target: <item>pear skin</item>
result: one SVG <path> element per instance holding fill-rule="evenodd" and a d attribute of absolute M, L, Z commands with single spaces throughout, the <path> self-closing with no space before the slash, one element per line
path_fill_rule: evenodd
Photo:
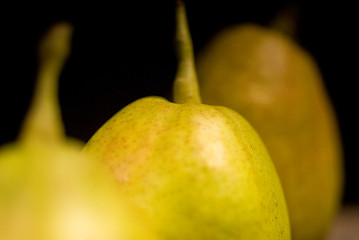
<path fill-rule="evenodd" d="M 57 87 L 59 75 L 70 51 L 70 41 L 72 33 L 72 26 L 67 23 L 57 23 L 47 32 L 40 43 L 39 52 L 39 68 L 36 88 L 33 101 L 25 120 L 18 141 L 0 147 L 0 239 L 13 240 L 78 240 L 82 239 L 103 240 L 129 240 L 158 239 L 149 227 L 148 222 L 139 215 L 136 209 L 124 197 L 114 179 L 105 167 L 81 152 L 84 145 L 76 140 L 67 138 L 64 133 L 64 128 L 61 118 L 60 108 L 57 98 Z"/>
<path fill-rule="evenodd" d="M 343 159 L 339 132 L 334 111 L 327 93 L 317 65 L 311 55 L 299 46 L 287 36 L 278 31 L 252 24 L 244 24 L 230 27 L 217 34 L 199 54 L 197 60 L 197 67 L 202 97 L 204 102 L 208 104 L 219 104 L 233 109 L 242 114 L 251 123 L 261 136 L 275 165 L 282 183 L 288 206 L 292 230 L 292 240 L 313 240 L 324 239 L 340 207 L 343 188 Z"/>
<path fill-rule="evenodd" d="M 101 127 L 91 138 L 84 148 L 84 152 L 106 164 L 117 180 L 121 188 L 143 212 L 153 224 L 163 239 L 195 239 L 199 240 L 260 239 L 290 240 L 289 220 L 284 196 L 277 173 L 264 145 L 256 132 L 246 120 L 234 111 L 224 107 L 201 104 L 196 74 L 194 70 L 193 53 L 183 5 L 179 3 L 177 10 L 178 27 L 176 39 L 179 47 L 179 65 L 178 72 L 174 85 L 174 104 L 161 97 L 145 97 L 130 104 L 118 112 Z"/>

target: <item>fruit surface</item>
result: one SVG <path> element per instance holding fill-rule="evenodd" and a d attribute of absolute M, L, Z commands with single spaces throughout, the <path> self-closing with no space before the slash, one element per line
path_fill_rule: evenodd
<path fill-rule="evenodd" d="M 60 72 L 69 52 L 72 26 L 66 23 L 58 23 L 52 27 L 42 40 L 39 49 L 39 58 L 40 62 L 36 89 L 33 101 L 25 120 L 18 141 L 0 147 L 0 239 L 13 240 L 83 240 L 87 239 L 96 240 L 131 240 L 156 239 L 148 229 L 147 222 L 141 219 L 134 208 L 123 197 L 115 181 L 103 166 L 82 153 L 83 144 L 75 140 L 67 138 L 64 133 L 60 115 L 60 109 L 57 99 L 57 80 Z"/>
<path fill-rule="evenodd" d="M 292 230 L 292 236 L 294 240 L 311 240 L 324 238 L 340 206 L 342 187 L 342 156 L 340 138 L 334 112 L 330 102 L 317 65 L 311 56 L 288 37 L 277 31 L 251 24 L 246 24 L 241 26 L 234 26 L 222 31 L 199 53 L 197 68 L 203 102 L 209 104 L 219 104 L 233 109 L 242 114 L 254 127 L 262 138 L 276 167 L 284 189 L 289 212 Z"/>
<path fill-rule="evenodd" d="M 106 163 L 123 190 L 154 224 L 163 239 L 225 240 L 230 239 L 290 239 L 289 221 L 284 197 L 276 171 L 260 138 L 247 121 L 235 112 L 227 108 L 201 104 L 194 66 L 192 49 L 183 6 L 179 2 L 178 9 L 178 27 L 177 38 L 180 58 L 179 69 L 174 85 L 175 104 L 160 97 L 148 97 L 140 99 L 130 104 L 116 114 L 97 131 L 86 145 L 84 151 L 95 158 Z"/>

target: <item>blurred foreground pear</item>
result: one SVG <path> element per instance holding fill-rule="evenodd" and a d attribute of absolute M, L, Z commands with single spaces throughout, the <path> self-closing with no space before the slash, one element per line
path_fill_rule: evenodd
<path fill-rule="evenodd" d="M 81 153 L 83 145 L 65 137 L 57 96 L 57 87 L 59 75 L 70 51 L 70 45 L 72 33 L 72 26 L 66 23 L 58 23 L 53 26 L 40 42 L 39 51 L 39 69 L 36 89 L 31 107 L 26 117 L 19 137 L 17 142 L 0 147 L 0 239 L 5 240 L 128 240 L 158 239 L 153 237 L 147 228 L 147 223 L 141 220 L 121 196 L 117 184 L 104 167 Z"/>
<path fill-rule="evenodd" d="M 192 45 L 188 29 L 184 6 L 179 2 L 177 6 L 177 17 L 178 23 L 177 36 L 179 55 L 179 67 L 174 86 L 174 104 L 160 97 L 145 97 L 130 104 L 116 114 L 99 129 L 86 145 L 84 151 L 108 165 L 117 179 L 120 186 L 153 223 L 163 239 L 174 240 L 192 239 L 199 240 L 235 240 L 239 239 L 274 240 L 290 240 L 290 232 L 288 215 L 284 197 L 276 171 L 264 146 L 256 132 L 244 118 L 228 108 L 201 104 L 194 64 Z"/>
<path fill-rule="evenodd" d="M 248 119 L 262 138 L 276 167 L 283 186 L 289 212 L 292 230 L 292 236 L 294 240 L 315 240 L 324 239 L 337 213 L 341 203 L 343 162 L 340 138 L 334 112 L 330 102 L 318 68 L 312 57 L 288 37 L 278 31 L 251 24 L 245 24 L 240 26 L 233 26 L 224 30 L 214 37 L 198 56 L 198 63 L 197 67 L 201 92 L 204 102 L 208 104 L 220 104 L 235 110 Z"/>

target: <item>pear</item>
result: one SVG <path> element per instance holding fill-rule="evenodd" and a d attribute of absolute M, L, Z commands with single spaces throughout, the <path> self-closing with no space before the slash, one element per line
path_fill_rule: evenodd
<path fill-rule="evenodd" d="M 0 239 L 13 240 L 83 240 L 87 239 L 96 240 L 127 240 L 158 239 L 150 229 L 147 221 L 141 218 L 136 209 L 123 196 L 114 179 L 103 165 L 82 153 L 83 144 L 65 136 L 56 92 L 58 79 L 61 70 L 70 51 L 70 41 L 72 34 L 72 26 L 68 23 L 61 22 L 56 24 L 48 31 L 40 42 L 39 51 L 39 68 L 36 89 L 33 101 L 25 120 L 18 141 L 0 147 Z"/>
<path fill-rule="evenodd" d="M 282 183 L 288 207 L 292 229 L 292 236 L 294 240 L 313 240 L 324 239 L 340 207 L 343 185 L 343 160 L 340 136 L 334 110 L 332 106 L 317 64 L 310 54 L 288 36 L 276 30 L 253 24 L 243 24 L 230 27 L 221 31 L 199 52 L 197 60 L 198 75 L 203 101 L 208 104 L 220 104 L 233 109 L 240 113 L 251 122 L 262 138 L 268 150 L 275 165 Z"/>
<path fill-rule="evenodd" d="M 244 239 L 269 240 L 290 239 L 289 219 L 283 192 L 274 166 L 259 136 L 247 121 L 234 111 L 224 107 L 201 104 L 193 57 L 193 51 L 183 3 L 179 2 L 177 6 L 177 39 L 180 60 L 177 74 L 174 84 L 174 102 L 170 102 L 161 97 L 144 97 L 126 106 L 106 122 L 90 139 L 84 148 L 84 152 L 105 163 L 112 172 L 121 188 L 126 194 L 153 224 L 163 239 L 178 239 L 215 240 Z"/>

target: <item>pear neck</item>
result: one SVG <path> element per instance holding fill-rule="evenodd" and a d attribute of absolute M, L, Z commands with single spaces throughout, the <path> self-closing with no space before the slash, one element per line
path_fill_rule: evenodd
<path fill-rule="evenodd" d="M 197 75 L 195 68 L 194 58 L 192 42 L 188 26 L 186 12 L 185 7 L 181 0 L 177 2 L 176 13 L 177 26 L 176 35 L 176 47 L 178 59 L 178 67 L 173 89 L 173 99 L 175 103 L 201 103 L 201 100 Z"/>
<path fill-rule="evenodd" d="M 72 26 L 67 23 L 57 23 L 48 31 L 40 41 L 38 52 L 38 71 L 33 99 L 27 114 L 25 117 L 19 137 L 19 140 L 24 143 L 43 142 L 47 144 L 61 140 L 65 137 L 65 132 L 61 117 L 61 112 L 58 97 L 58 87 L 59 77 L 70 51 L 70 41 L 72 34 Z"/>

